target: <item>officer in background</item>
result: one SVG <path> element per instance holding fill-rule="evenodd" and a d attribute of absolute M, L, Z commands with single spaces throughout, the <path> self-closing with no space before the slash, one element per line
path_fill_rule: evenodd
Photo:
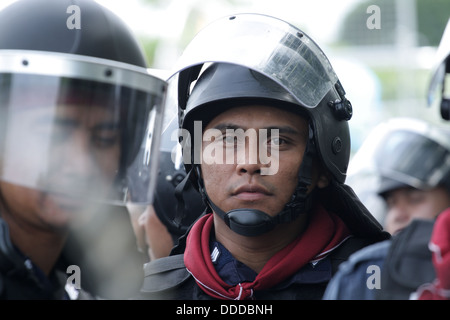
<path fill-rule="evenodd" d="M 427 219 L 422 218 L 414 219 L 391 239 L 365 248 L 352 255 L 347 263 L 342 264 L 339 271 L 330 282 L 324 295 L 325 299 L 439 299 L 448 299 L 450 286 L 450 258 L 449 254 L 450 242 L 449 229 L 450 211 L 444 203 L 431 203 L 427 211 Z M 382 150 L 390 150 L 389 155 L 384 151 L 378 155 L 381 162 L 380 171 L 391 178 L 391 187 L 381 191 L 389 190 L 396 184 L 410 185 L 433 192 L 438 187 L 448 196 L 450 173 L 450 154 L 448 130 L 431 128 L 416 123 L 399 131 L 390 144 L 382 145 Z M 450 19 L 438 48 L 436 62 L 432 70 L 427 99 L 428 105 L 437 105 L 444 120 L 450 120 L 449 92 L 446 83 L 450 68 L 449 60 L 450 46 Z"/>
<path fill-rule="evenodd" d="M 348 261 L 342 264 L 339 271 L 330 282 L 324 297 L 329 300 L 342 299 L 348 300 L 357 299 L 409 299 L 411 295 L 421 284 L 433 280 L 434 272 L 429 260 L 431 253 L 427 250 L 429 236 L 436 216 L 450 205 L 450 130 L 418 119 L 404 118 L 395 118 L 378 125 L 370 134 L 352 161 L 364 160 L 369 164 L 374 166 L 372 182 L 377 186 L 377 192 L 385 203 L 386 210 L 383 223 L 385 229 L 393 235 L 392 239 L 366 247 L 353 254 Z"/>
<path fill-rule="evenodd" d="M 432 261 L 436 276 L 432 282 L 423 284 L 416 292 L 416 297 L 419 299 L 450 300 L 450 208 L 447 208 L 445 211 L 439 214 L 434 225 L 429 243 L 429 248 L 432 253 Z M 436 102 L 440 109 L 441 117 L 445 120 L 450 120 L 450 19 L 449 19 L 438 48 L 436 63 L 433 69 L 433 73 L 428 92 L 428 103 L 431 105 Z"/>
<path fill-rule="evenodd" d="M 127 298 L 135 294 L 141 283 L 143 257 L 138 251 L 128 212 L 124 205 L 129 202 L 147 205 L 152 202 L 155 180 L 150 177 L 157 174 L 157 153 L 159 146 L 166 82 L 148 74 L 144 54 L 130 30 L 115 14 L 92 0 L 20 0 L 0 11 L 0 295 L 1 299 L 38 299 Z"/>

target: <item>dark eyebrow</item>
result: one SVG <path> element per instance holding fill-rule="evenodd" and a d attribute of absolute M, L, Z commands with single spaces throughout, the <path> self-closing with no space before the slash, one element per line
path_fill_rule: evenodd
<path fill-rule="evenodd" d="M 119 129 L 120 127 L 119 123 L 115 122 L 104 122 L 106 123 L 101 123 L 94 126 L 93 130 L 109 130 L 114 131 Z"/>
<path fill-rule="evenodd" d="M 279 130 L 279 134 L 288 134 L 299 135 L 306 138 L 308 135 L 308 128 L 304 128 L 303 130 L 297 130 L 297 129 L 290 126 L 268 126 L 270 127 L 259 128 L 261 129 L 265 129 L 269 132 L 271 132 L 271 130 Z M 235 130 L 240 129 L 241 129 L 245 131 L 249 128 L 246 129 L 240 126 L 232 124 L 224 123 L 222 123 L 212 128 L 219 130 L 223 132 L 229 129 Z"/>
<path fill-rule="evenodd" d="M 216 126 L 215 126 L 211 129 L 216 129 L 221 131 L 223 132 L 227 130 L 227 129 L 231 129 L 235 130 L 240 129 L 244 129 L 241 127 L 236 125 L 224 123 L 221 123 Z"/>
<path fill-rule="evenodd" d="M 104 122 L 96 124 L 96 125 L 91 129 L 95 131 L 104 130 L 117 130 L 119 127 L 119 123 L 114 121 L 109 121 L 111 122 Z M 57 118 L 53 121 L 58 125 L 76 127 L 79 125 L 79 121 L 77 120 L 72 119 L 68 119 L 60 117 L 61 118 Z"/>
<path fill-rule="evenodd" d="M 302 133 L 301 132 L 289 126 L 283 126 L 279 127 L 267 127 L 262 129 L 267 129 L 268 131 L 273 130 L 279 130 L 279 133 L 283 133 L 290 134 L 298 135 Z"/>

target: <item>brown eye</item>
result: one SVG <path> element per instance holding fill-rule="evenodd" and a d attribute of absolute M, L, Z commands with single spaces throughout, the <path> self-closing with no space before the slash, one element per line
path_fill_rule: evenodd
<path fill-rule="evenodd" d="M 279 147 L 286 144 L 287 142 L 288 141 L 284 139 L 279 137 L 274 137 L 268 140 L 268 144 L 275 147 Z"/>
<path fill-rule="evenodd" d="M 228 146 L 231 146 L 236 144 L 237 142 L 237 137 L 233 135 L 224 135 L 223 140 L 224 144 Z"/>
<path fill-rule="evenodd" d="M 92 130 L 91 134 L 92 134 L 91 138 L 93 145 L 99 148 L 109 148 L 114 146 L 119 142 L 120 131 L 118 125 L 114 124 L 110 124 L 106 125 L 102 125 Z"/>
<path fill-rule="evenodd" d="M 413 190 L 408 193 L 408 201 L 413 204 L 417 204 L 423 202 L 425 199 L 425 193 L 419 190 Z"/>
<path fill-rule="evenodd" d="M 94 145 L 100 148 L 107 148 L 115 145 L 117 141 L 118 137 L 118 135 L 116 134 L 111 134 L 107 133 L 109 134 L 104 135 L 106 134 L 95 135 L 93 138 Z"/>
<path fill-rule="evenodd" d="M 271 145 L 277 146 L 281 145 L 283 141 L 281 140 L 283 139 L 277 138 L 271 138 L 273 139 L 269 139 L 271 140 L 269 141 Z"/>

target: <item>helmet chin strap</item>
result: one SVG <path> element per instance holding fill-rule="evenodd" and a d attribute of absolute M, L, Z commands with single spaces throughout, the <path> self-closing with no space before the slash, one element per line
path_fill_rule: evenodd
<path fill-rule="evenodd" d="M 293 222 L 300 214 L 309 212 L 313 202 L 312 200 L 313 196 L 309 194 L 304 197 L 304 201 L 289 202 L 283 210 L 275 216 L 271 216 L 261 210 L 249 208 L 243 208 L 235 209 L 225 212 L 218 207 L 209 199 L 208 203 L 212 209 L 218 216 L 222 218 L 226 225 L 235 232 L 243 236 L 252 237 L 262 235 L 274 229 L 279 224 Z"/>
<path fill-rule="evenodd" d="M 274 229 L 276 225 L 284 223 L 289 223 L 297 219 L 300 214 L 304 214 L 309 213 L 313 205 L 314 191 L 307 193 L 307 187 L 312 183 L 312 175 L 313 163 L 316 151 L 313 138 L 313 132 L 310 125 L 309 130 L 309 138 L 306 147 L 304 156 L 299 171 L 298 177 L 299 181 L 295 191 L 291 199 L 285 206 L 283 210 L 276 215 L 272 216 L 260 210 L 249 208 L 241 208 L 235 209 L 225 212 L 216 205 L 211 200 L 208 196 L 203 184 L 199 165 L 194 165 L 198 178 L 198 186 L 204 202 L 220 217 L 231 230 L 241 235 L 251 237 L 262 235 Z"/>

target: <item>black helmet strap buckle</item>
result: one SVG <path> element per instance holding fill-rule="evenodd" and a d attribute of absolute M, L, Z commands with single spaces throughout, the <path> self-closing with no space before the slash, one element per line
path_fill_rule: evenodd
<path fill-rule="evenodd" d="M 183 219 L 185 216 L 186 209 L 185 202 L 183 195 L 184 191 L 190 187 L 188 182 L 192 177 L 193 174 L 197 174 L 197 187 L 202 197 L 202 202 L 208 207 L 209 205 L 207 201 L 206 193 L 203 186 L 203 182 L 201 178 L 200 169 L 198 164 L 194 164 L 187 174 L 185 176 L 182 181 L 181 181 L 176 185 L 174 193 L 177 200 L 176 211 L 175 217 L 173 221 L 176 227 L 181 229 L 183 225 Z"/>
<path fill-rule="evenodd" d="M 337 83 L 335 84 L 335 88 L 340 98 L 333 101 L 328 102 L 328 106 L 332 109 L 335 116 L 337 120 L 343 120 L 347 121 L 351 119 L 353 114 L 353 109 L 351 103 L 345 96 L 345 91 L 342 86 L 339 80 Z"/>

